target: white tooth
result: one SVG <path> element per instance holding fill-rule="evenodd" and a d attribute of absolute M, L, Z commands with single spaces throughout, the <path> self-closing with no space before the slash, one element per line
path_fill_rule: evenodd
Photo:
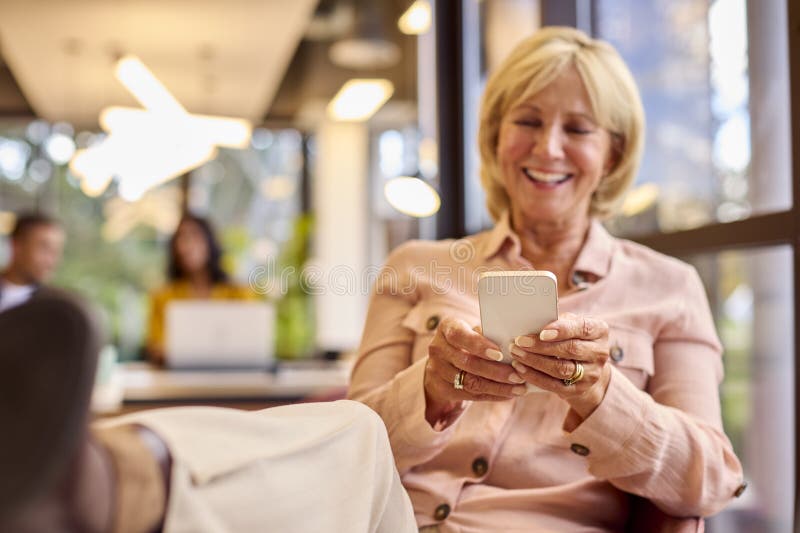
<path fill-rule="evenodd" d="M 526 174 L 531 177 L 539 181 L 550 183 L 559 181 L 563 179 L 568 175 L 562 174 L 546 173 L 534 171 L 530 169 L 524 169 Z"/>

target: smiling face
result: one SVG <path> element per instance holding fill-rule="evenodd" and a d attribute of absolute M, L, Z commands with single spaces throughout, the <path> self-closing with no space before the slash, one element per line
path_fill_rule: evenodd
<path fill-rule="evenodd" d="M 531 97 L 513 105 L 502 118 L 497 147 L 497 158 L 505 188 L 510 200 L 512 222 L 517 230 L 542 224 L 588 224 L 590 201 L 602 178 L 611 167 L 611 135 L 596 123 L 588 94 L 580 76 L 574 67 L 568 67 L 546 87 Z"/>

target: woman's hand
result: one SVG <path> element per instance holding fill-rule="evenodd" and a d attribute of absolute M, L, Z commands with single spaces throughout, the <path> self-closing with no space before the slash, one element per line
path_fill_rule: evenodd
<path fill-rule="evenodd" d="M 610 378 L 608 325 L 602 320 L 565 313 L 555 321 L 546 326 L 540 335 L 528 335 L 517 337 L 511 349 L 513 360 L 512 365 L 526 382 L 555 393 L 565 400 L 585 420 L 603 400 Z M 583 369 L 582 377 L 575 381 L 581 365 Z M 574 383 L 569 384 L 571 377 Z"/>
<path fill-rule="evenodd" d="M 463 400 L 503 401 L 522 395 L 527 391 L 523 379 L 508 364 L 497 362 L 503 358 L 497 346 L 482 335 L 479 328 L 472 330 L 464 320 L 445 318 L 442 319 L 428 348 L 428 359 L 425 370 L 424 383 L 426 402 L 426 419 L 432 426 L 438 422 L 447 424 L 453 420 L 463 408 Z M 455 388 L 457 376 L 463 371 L 460 390 Z"/>

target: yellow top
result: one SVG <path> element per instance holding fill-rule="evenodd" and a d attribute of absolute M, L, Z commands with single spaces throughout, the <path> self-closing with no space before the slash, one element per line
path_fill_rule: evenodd
<path fill-rule="evenodd" d="M 164 343 L 165 309 L 169 303 L 176 300 L 202 299 L 217 300 L 257 300 L 257 295 L 247 287 L 226 283 L 222 283 L 213 285 L 208 296 L 201 297 L 196 295 L 187 281 L 175 281 L 167 284 L 149 295 L 150 309 L 146 347 L 152 359 L 160 359 L 163 353 Z"/>

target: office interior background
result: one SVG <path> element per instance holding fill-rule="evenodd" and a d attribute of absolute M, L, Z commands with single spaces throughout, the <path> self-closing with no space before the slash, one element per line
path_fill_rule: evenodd
<path fill-rule="evenodd" d="M 249 285 L 277 308 L 276 352 L 283 359 L 345 357 L 357 347 L 373 277 L 389 250 L 406 240 L 457 237 L 491 227 L 478 179 L 477 112 L 485 77 L 518 41 L 545 24 L 573 25 L 614 44 L 637 78 L 647 114 L 647 139 L 642 169 L 618 216 L 606 223 L 614 235 L 633 239 L 694 264 L 703 278 L 724 347 L 725 378 L 721 390 L 725 428 L 743 462 L 749 489 L 725 511 L 707 522 L 709 532 L 792 531 L 798 506 L 797 408 L 800 196 L 800 4 L 791 0 L 277 0 L 113 1 L 1 0 L 0 5 L 0 266 L 9 258 L 8 233 L 18 210 L 42 210 L 62 219 L 67 235 L 66 253 L 54 283 L 80 292 L 101 306 L 108 334 L 121 360 L 139 359 L 146 325 L 146 294 L 164 281 L 167 241 L 184 210 L 210 217 L 223 239 L 225 266 L 237 281 Z M 341 90 L 360 80 L 372 80 L 354 99 L 374 106 L 350 115 L 334 104 Z M 154 78 L 167 93 L 147 93 Z M 170 113 L 181 115 L 181 125 L 169 126 Z M 216 123 L 224 134 L 206 134 Z"/>

